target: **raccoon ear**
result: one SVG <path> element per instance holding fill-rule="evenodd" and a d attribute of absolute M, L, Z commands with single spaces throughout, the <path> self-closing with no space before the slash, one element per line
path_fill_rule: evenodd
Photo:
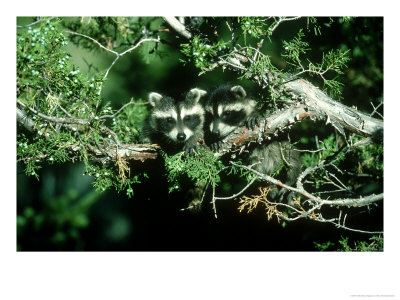
<path fill-rule="evenodd" d="M 233 86 L 230 91 L 233 92 L 235 97 L 239 99 L 244 98 L 247 96 L 246 92 L 242 86 L 238 85 L 237 86 Z"/>
<path fill-rule="evenodd" d="M 202 96 L 203 96 L 208 93 L 207 92 L 203 90 L 196 88 L 194 88 L 190 90 L 186 96 L 186 100 L 191 100 L 195 102 L 196 103 L 200 100 Z"/>
<path fill-rule="evenodd" d="M 149 94 L 149 101 L 150 103 L 153 107 L 157 105 L 163 97 L 162 95 L 155 92 L 153 92 Z"/>

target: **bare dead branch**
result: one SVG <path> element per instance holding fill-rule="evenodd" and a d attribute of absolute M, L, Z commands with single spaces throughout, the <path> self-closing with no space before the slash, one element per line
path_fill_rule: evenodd
<path fill-rule="evenodd" d="M 137 43 L 133 46 L 126 50 L 120 53 L 117 52 L 104 46 L 99 42 L 91 37 L 88 36 L 80 33 L 69 31 L 65 31 L 65 32 L 73 35 L 77 35 L 88 39 L 97 44 L 102 49 L 115 55 L 116 57 L 106 71 L 103 80 L 106 79 L 111 69 L 120 58 L 126 54 L 131 52 L 137 48 L 143 43 L 148 42 L 156 42 L 156 43 L 160 42 L 160 37 L 156 38 L 158 39 L 152 38 L 144 38 L 142 39 Z M 99 96 L 101 93 L 103 84 L 101 84 L 101 86 L 99 90 Z"/>
<path fill-rule="evenodd" d="M 174 17 L 163 17 L 163 18 L 169 25 L 171 27 L 179 34 L 187 39 L 190 39 L 192 36 L 192 34 L 187 30 L 185 26 Z"/>
<path fill-rule="evenodd" d="M 246 207 L 249 213 L 256 208 L 260 204 L 264 205 L 267 212 L 268 220 L 270 220 L 273 214 L 277 217 L 278 223 L 282 219 L 288 222 L 292 222 L 301 219 L 310 219 L 310 220 L 322 223 L 329 223 L 334 225 L 338 228 L 350 231 L 368 234 L 380 234 L 384 232 L 380 231 L 368 231 L 352 228 L 345 225 L 347 214 L 341 220 L 342 211 L 339 212 L 339 218 L 327 219 L 319 212 L 324 204 L 320 203 L 319 204 L 315 203 L 307 210 L 302 206 L 298 198 L 293 205 L 277 202 L 271 202 L 268 198 L 268 193 L 271 188 L 260 188 L 260 195 L 252 195 L 251 197 L 245 196 L 242 197 L 239 202 L 241 204 L 238 209 L 241 211 Z M 292 212 L 291 217 L 283 213 L 279 208 L 284 208 L 288 209 Z"/>
<path fill-rule="evenodd" d="M 347 129 L 355 133 L 365 136 L 370 136 L 377 130 L 383 127 L 383 121 L 373 118 L 366 114 L 358 111 L 356 109 L 348 107 L 337 101 L 335 101 L 309 82 L 302 79 L 298 79 L 284 84 L 284 88 L 287 92 L 291 92 L 298 97 L 302 97 L 305 101 L 306 106 L 314 111 L 319 117 L 325 116 L 327 123 L 331 123 L 340 133 L 343 133 L 343 129 Z"/>
<path fill-rule="evenodd" d="M 150 102 L 145 102 L 139 103 L 133 102 L 131 98 L 131 101 L 122 106 L 120 109 L 113 114 L 111 115 L 103 115 L 99 117 L 99 119 L 112 118 L 114 118 L 119 114 L 128 106 L 133 104 L 138 105 L 145 105 L 149 103 Z"/>
<path fill-rule="evenodd" d="M 228 197 L 220 197 L 214 196 L 214 199 L 217 200 L 229 200 L 234 199 L 241 195 L 256 181 L 257 177 L 254 177 L 242 190 L 235 194 Z"/>
<path fill-rule="evenodd" d="M 332 200 L 322 199 L 317 196 L 313 195 L 308 192 L 301 186 L 296 188 L 289 186 L 274 178 L 265 174 L 259 172 L 247 166 L 238 164 L 232 161 L 229 162 L 233 165 L 247 170 L 257 175 L 261 179 L 269 182 L 292 191 L 296 192 L 317 203 L 321 205 L 338 206 L 350 206 L 357 207 L 366 206 L 378 201 L 383 200 L 383 193 L 376 195 L 372 195 L 358 198 L 354 198 L 338 199 Z M 312 172 L 309 170 L 313 170 L 316 168 L 314 167 L 306 169 L 308 171 L 302 173 L 301 178 L 305 178 L 305 174 L 309 174 Z"/>

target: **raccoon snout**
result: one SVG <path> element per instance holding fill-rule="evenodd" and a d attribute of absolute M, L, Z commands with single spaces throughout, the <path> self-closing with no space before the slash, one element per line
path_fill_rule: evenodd
<path fill-rule="evenodd" d="M 215 137 L 219 137 L 220 136 L 220 132 L 219 129 L 213 129 L 212 133 Z"/>
<path fill-rule="evenodd" d="M 177 140 L 180 141 L 184 141 L 186 137 L 185 133 L 181 132 L 183 133 L 178 133 L 177 136 Z"/>

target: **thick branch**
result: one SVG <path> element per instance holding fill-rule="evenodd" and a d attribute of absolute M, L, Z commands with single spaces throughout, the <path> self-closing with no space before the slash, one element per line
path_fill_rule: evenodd
<path fill-rule="evenodd" d="M 117 156 L 122 158 L 128 161 L 133 160 L 139 160 L 143 162 L 148 159 L 153 159 L 157 158 L 157 149 L 160 147 L 156 145 L 134 144 L 122 144 L 117 147 L 115 145 L 102 148 L 102 152 L 98 150 L 96 152 L 97 159 L 101 159 L 104 164 L 108 159 L 115 160 L 117 159 Z"/>
<path fill-rule="evenodd" d="M 297 79 L 284 84 L 284 89 L 288 92 L 293 93 L 295 96 L 303 98 L 308 108 L 313 111 L 321 117 L 325 115 L 328 124 L 329 122 L 342 133 L 344 128 L 356 133 L 367 137 L 370 136 L 379 129 L 383 129 L 383 121 L 375 118 L 373 118 L 368 115 L 346 106 L 341 103 L 334 100 L 328 96 L 319 89 L 307 81 L 302 79 Z"/>
<path fill-rule="evenodd" d="M 24 111 L 18 108 L 17 109 L 17 122 L 24 126 L 28 131 L 32 132 L 34 129 L 34 124 L 33 120 L 28 117 Z"/>
<path fill-rule="evenodd" d="M 383 122 L 377 119 L 372 118 L 367 115 L 345 106 L 330 99 L 327 100 L 314 97 L 313 102 L 309 101 L 295 103 L 291 106 L 285 109 L 278 111 L 267 117 L 265 122 L 262 122 L 261 126 L 252 130 L 245 127 L 240 127 L 233 131 L 229 136 L 224 139 L 220 152 L 222 154 L 228 152 L 232 147 L 236 148 L 252 141 L 268 139 L 271 134 L 277 135 L 278 132 L 291 127 L 295 123 L 300 122 L 306 118 L 325 120 L 343 133 L 343 128 L 356 133 L 366 136 L 371 136 L 378 130 L 383 128 Z"/>

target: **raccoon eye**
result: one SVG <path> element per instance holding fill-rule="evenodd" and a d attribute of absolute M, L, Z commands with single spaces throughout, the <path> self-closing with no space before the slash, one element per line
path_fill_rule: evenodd
<path fill-rule="evenodd" d="M 229 116 L 233 113 L 230 111 L 225 111 L 224 114 L 225 116 Z"/>
<path fill-rule="evenodd" d="M 184 117 L 184 121 L 189 121 L 191 118 L 191 116 L 189 115 Z"/>
<path fill-rule="evenodd" d="M 168 123 L 173 123 L 174 119 L 170 117 L 169 117 L 166 119 Z"/>

